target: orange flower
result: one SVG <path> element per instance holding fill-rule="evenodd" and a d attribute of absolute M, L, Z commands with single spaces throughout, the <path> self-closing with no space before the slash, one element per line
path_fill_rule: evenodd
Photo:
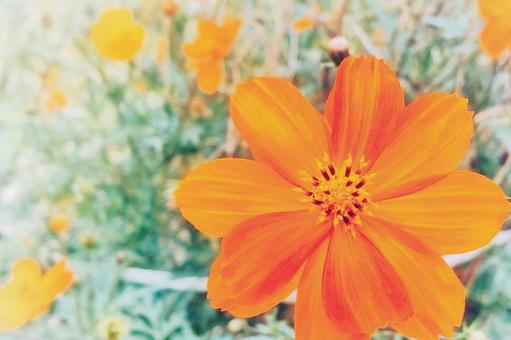
<path fill-rule="evenodd" d="M 48 222 L 50 230 L 53 232 L 58 234 L 66 231 L 69 229 L 71 222 L 69 218 L 66 214 L 61 213 L 57 213 L 53 215 L 52 215 Z"/>
<path fill-rule="evenodd" d="M 499 57 L 506 48 L 511 48 L 511 2 L 508 0 L 478 0 L 479 12 L 486 22 L 486 25 L 481 33 L 480 42 L 483 49 L 489 56 L 495 59 Z"/>
<path fill-rule="evenodd" d="M 56 298 L 71 286 L 73 279 L 73 273 L 65 267 L 67 262 L 64 258 L 56 264 L 45 273 L 41 274 L 41 268 L 37 262 L 28 258 L 24 258 L 17 261 L 12 268 L 12 278 L 9 282 L 0 288 L 0 301 L 2 302 L 0 306 L 0 332 L 8 331 L 16 328 L 31 320 L 35 319 L 45 313 Z"/>
<path fill-rule="evenodd" d="M 206 19 L 200 19 L 198 23 L 198 36 L 193 42 L 183 44 L 182 47 L 183 52 L 187 58 L 187 67 L 197 72 L 197 84 L 200 90 L 206 93 L 211 94 L 217 90 L 224 78 L 224 60 L 231 48 L 238 34 L 241 24 L 241 19 L 227 15 L 224 20 L 224 24 L 220 26 L 212 20 Z"/>
<path fill-rule="evenodd" d="M 481 175 L 455 169 L 468 147 L 472 132 L 472 112 L 467 110 L 467 101 L 455 94 L 435 93 L 422 97 L 405 107 L 403 92 L 396 75 L 382 62 L 372 57 L 347 57 L 341 64 L 323 116 L 287 81 L 275 78 L 257 78 L 240 85 L 231 98 L 231 114 L 240 134 L 249 144 L 256 160 L 221 159 L 208 162 L 188 174 L 175 193 L 176 202 L 184 217 L 204 233 L 223 237 L 220 254 L 212 265 L 208 285 L 208 296 L 213 307 L 228 311 L 238 317 L 249 317 L 268 311 L 297 288 L 295 322 L 297 339 L 341 339 L 368 338 L 376 328 L 390 326 L 407 336 L 427 339 L 453 335 L 453 328 L 461 323 L 464 307 L 464 287 L 440 255 L 470 251 L 489 242 L 508 215 L 509 207 L 504 194 L 496 184 Z"/>
<path fill-rule="evenodd" d="M 117 61 L 131 61 L 141 48 L 145 33 L 142 25 L 138 23 L 133 22 L 133 15 L 128 9 L 122 8 L 118 8 L 105 11 L 91 29 L 91 33 L 90 37 L 96 48 L 101 56 Z"/>
<path fill-rule="evenodd" d="M 316 20 L 314 17 L 310 16 L 304 16 L 294 21 L 292 27 L 293 31 L 300 33 L 310 29 L 311 28 L 316 24 Z"/>

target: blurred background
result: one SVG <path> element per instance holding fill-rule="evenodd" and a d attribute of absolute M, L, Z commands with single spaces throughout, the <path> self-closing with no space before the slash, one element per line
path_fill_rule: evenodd
<path fill-rule="evenodd" d="M 228 96 L 237 83 L 258 75 L 277 75 L 291 80 L 321 111 L 336 69 L 332 56 L 346 51 L 330 39 L 343 35 L 351 54 L 372 54 L 384 59 L 397 72 L 409 100 L 427 92 L 456 91 L 468 98 L 475 115 L 476 132 L 463 166 L 493 178 L 509 195 L 511 160 L 511 70 L 509 54 L 494 61 L 482 52 L 478 38 L 484 21 L 479 17 L 475 0 L 279 0 L 181 0 L 169 1 L 153 0 L 0 0 L 0 282 L 7 281 L 12 263 L 23 256 L 33 257 L 47 267 L 61 256 L 67 256 L 78 279 L 72 289 L 58 299 L 48 314 L 0 338 L 5 339 L 258 339 L 293 339 L 293 303 L 284 303 L 264 315 L 248 320 L 235 319 L 210 308 L 204 290 L 209 267 L 219 247 L 219 240 L 202 235 L 180 218 L 171 198 L 178 180 L 190 169 L 210 158 L 249 155 L 228 119 Z M 506 339 L 511 333 L 511 237 L 506 227 L 485 251 L 447 258 L 465 284 L 468 297 L 464 323 L 456 335 L 460 339 Z M 206 94 L 197 89 L 195 73 L 188 69 L 180 45 L 195 40 L 197 19 L 206 17 L 221 22 L 227 13 L 234 13 L 242 19 L 240 32 L 226 60 L 226 78 L 214 94 Z M 118 62 L 102 58 L 89 38 L 91 27 L 105 10 L 116 7 L 127 7 L 145 28 L 143 46 L 131 62 Z M 386 330 L 374 335 L 374 339 L 401 339 Z"/>

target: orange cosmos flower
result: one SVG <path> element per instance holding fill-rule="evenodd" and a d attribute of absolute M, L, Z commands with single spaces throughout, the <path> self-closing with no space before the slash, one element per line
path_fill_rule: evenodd
<path fill-rule="evenodd" d="M 478 0 L 479 11 L 481 16 L 485 19 L 486 25 L 481 33 L 480 41 L 483 49 L 487 54 L 493 58 L 498 58 L 506 48 L 511 48 L 511 1 L 507 0 Z"/>
<path fill-rule="evenodd" d="M 241 24 L 241 19 L 228 15 L 224 18 L 224 23 L 220 26 L 215 21 L 207 19 L 200 19 L 198 23 L 198 36 L 193 42 L 183 44 L 182 47 L 183 52 L 187 58 L 187 67 L 197 72 L 197 84 L 200 90 L 206 93 L 211 94 L 217 90 L 224 78 L 224 60 L 231 48 L 238 34 Z"/>
<path fill-rule="evenodd" d="M 274 78 L 257 78 L 240 85 L 231 98 L 231 115 L 240 133 L 250 146 L 256 160 L 224 159 L 210 161 L 189 173 L 175 193 L 177 205 L 184 217 L 204 233 L 223 237 L 221 250 L 211 269 L 208 285 L 208 296 L 213 307 L 228 311 L 238 317 L 250 317 L 267 311 L 297 289 L 295 324 L 297 339 L 367 339 L 378 328 L 391 326 L 404 335 L 424 339 L 436 339 L 438 335 L 453 336 L 453 327 L 460 325 L 464 309 L 464 288 L 452 270 L 442 259 L 441 254 L 466 252 L 490 242 L 507 216 L 510 208 L 505 195 L 495 183 L 478 174 L 456 169 L 469 144 L 472 132 L 472 112 L 467 110 L 467 101 L 455 94 L 435 93 L 424 96 L 405 107 L 403 92 L 396 75 L 382 62 L 372 57 L 347 57 L 341 64 L 323 116 L 286 80 Z"/>
<path fill-rule="evenodd" d="M 46 272 L 42 275 L 40 265 L 34 260 L 28 258 L 24 258 L 17 261 L 12 268 L 12 278 L 9 282 L 0 288 L 0 301 L 2 302 L 0 306 L 0 332 L 8 331 L 18 327 L 31 320 L 35 319 L 45 313 L 58 295 L 64 292 L 71 286 L 73 279 L 73 273 L 66 268 L 66 260 L 61 260 Z"/>
<path fill-rule="evenodd" d="M 138 23 L 133 22 L 133 14 L 127 9 L 121 8 L 107 10 L 102 14 L 97 23 L 92 27 L 90 37 L 96 48 L 101 56 L 117 61 L 131 61 L 141 48 L 145 33 L 142 25 Z"/>

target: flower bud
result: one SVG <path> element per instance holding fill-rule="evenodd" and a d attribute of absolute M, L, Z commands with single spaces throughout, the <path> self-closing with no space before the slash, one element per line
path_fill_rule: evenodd
<path fill-rule="evenodd" d="M 334 63 L 338 66 L 342 61 L 344 59 L 349 56 L 349 41 L 345 37 L 341 36 L 337 36 L 329 40 L 328 47 L 328 51 L 331 58 Z"/>

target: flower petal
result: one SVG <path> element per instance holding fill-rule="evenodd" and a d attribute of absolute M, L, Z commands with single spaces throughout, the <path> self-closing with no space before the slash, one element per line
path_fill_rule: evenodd
<path fill-rule="evenodd" d="M 295 322 L 295 332 L 296 340 L 308 340 L 312 339 L 333 340 L 366 340 L 371 337 L 367 334 L 359 333 L 359 329 L 354 329 L 354 333 L 345 333 L 341 330 L 337 328 L 333 321 L 329 318 L 323 303 L 322 290 L 322 283 L 323 273 L 330 239 L 326 239 L 316 250 L 307 262 L 298 286 L 298 292 L 296 302 L 294 318 Z"/>
<path fill-rule="evenodd" d="M 449 95 L 445 93 L 433 93 L 420 98 L 405 108 L 402 115 L 408 119 L 403 120 L 393 142 L 385 148 L 370 171 L 375 174 L 370 190 L 373 194 L 373 200 L 377 201 L 417 191 L 455 170 L 467 150 L 472 133 L 472 112 L 467 110 L 467 100 L 462 98 L 455 94 Z"/>
<path fill-rule="evenodd" d="M 261 313 L 274 306 L 279 300 L 288 295 L 297 287 L 296 275 L 312 252 L 327 235 L 330 229 L 326 224 L 318 224 L 319 214 L 315 211 L 301 211 L 303 212 L 276 213 L 256 217 L 240 224 L 223 240 L 220 257 L 213 273 L 221 276 L 222 281 L 220 285 L 214 282 L 210 284 L 209 296 L 213 306 L 234 312 L 241 306 L 249 307 L 256 305 L 266 307 L 253 312 Z M 213 280 L 219 280 L 213 276 Z"/>
<path fill-rule="evenodd" d="M 197 85 L 199 89 L 203 92 L 208 94 L 212 94 L 217 91 L 224 78 L 224 65 L 222 60 L 213 60 L 213 61 L 202 64 L 198 67 L 197 80 Z"/>
<path fill-rule="evenodd" d="M 263 313 L 269 310 L 278 304 L 290 295 L 293 290 L 297 287 L 301 274 L 301 270 L 298 271 L 291 280 L 284 284 L 276 291 L 272 294 L 266 296 L 253 303 L 248 304 L 238 303 L 232 299 L 234 293 L 231 287 L 227 285 L 225 280 L 221 273 L 221 268 L 225 265 L 222 252 L 213 263 L 208 280 L 208 297 L 213 308 L 217 308 L 223 311 L 227 311 L 231 314 L 237 317 L 246 318 L 252 317 Z"/>
<path fill-rule="evenodd" d="M 294 183 L 299 183 L 302 179 L 299 170 L 305 170 L 311 174 L 317 173 L 316 160 L 321 160 L 328 151 L 328 144 L 325 124 L 323 118 L 300 93 L 293 85 L 284 79 L 272 78 L 256 78 L 238 86 L 235 92 L 231 97 L 230 107 L 233 120 L 241 135 L 248 143 L 256 158 L 268 164 L 277 172 Z"/>
<path fill-rule="evenodd" d="M 307 209 L 310 205 L 302 201 L 303 194 L 293 191 L 294 186 L 279 176 L 266 164 L 250 160 L 240 159 L 218 159 L 206 163 L 191 171 L 181 183 L 175 193 L 176 203 L 185 219 L 201 231 L 207 234 L 217 236 L 224 236 L 234 228 L 238 223 L 256 216 L 281 211 L 294 211 Z"/>
<path fill-rule="evenodd" d="M 508 16 L 511 11 L 511 3 L 507 0 L 477 0 L 479 12 L 484 19 L 491 19 L 500 18 Z"/>
<path fill-rule="evenodd" d="M 404 107 L 404 98 L 403 91 L 395 74 L 384 62 L 373 57 L 349 57 L 344 59 L 338 69 L 335 83 L 328 98 L 326 112 L 326 117 L 331 127 L 332 152 L 337 162 L 341 162 L 351 154 L 356 161 L 362 154 L 366 159 L 373 160 L 389 142 L 397 126 L 399 114 Z"/>
<path fill-rule="evenodd" d="M 73 279 L 73 273 L 66 268 L 66 260 L 62 260 L 43 274 L 39 265 L 35 260 L 24 258 L 17 261 L 13 267 L 10 281 L 0 288 L 0 301 L 2 301 L 0 308 L 0 333 L 11 330 L 20 326 L 29 321 L 37 318 L 47 311 L 57 296 L 65 291 L 71 286 Z"/>
<path fill-rule="evenodd" d="M 361 233 L 352 234 L 340 227 L 335 227 L 329 247 L 324 270 L 322 287 L 323 301 L 330 319 L 334 321 L 337 327 L 346 332 L 372 333 L 378 328 L 385 327 L 389 324 L 401 321 L 411 316 L 412 312 L 411 304 L 403 282 L 391 264 L 385 259 L 377 248 Z"/>
<path fill-rule="evenodd" d="M 481 33 L 480 40 L 481 46 L 486 53 L 493 58 L 498 58 L 503 52 L 507 48 L 511 48 L 511 22 L 508 17 L 501 19 L 496 19 L 489 22 L 487 24 L 484 28 Z"/>
<path fill-rule="evenodd" d="M 395 323 L 394 327 L 401 333 L 407 336 L 422 339 L 437 339 L 439 334 L 448 337 L 453 336 L 453 328 L 460 325 L 464 311 L 464 288 L 452 269 L 447 265 L 439 255 L 423 245 L 420 241 L 398 229 L 385 223 L 365 216 L 363 232 L 381 252 L 386 260 L 395 269 L 405 286 L 410 296 L 413 307 L 413 317 L 408 319 L 403 322 Z"/>
<path fill-rule="evenodd" d="M 493 238 L 507 218 L 510 211 L 510 206 L 504 193 L 495 183 L 483 176 L 466 171 L 456 171 L 432 185 L 412 194 L 378 202 L 371 212 L 376 216 L 402 228 L 422 241 L 429 247 L 442 254 L 460 253 L 469 251 L 483 246 Z"/>

